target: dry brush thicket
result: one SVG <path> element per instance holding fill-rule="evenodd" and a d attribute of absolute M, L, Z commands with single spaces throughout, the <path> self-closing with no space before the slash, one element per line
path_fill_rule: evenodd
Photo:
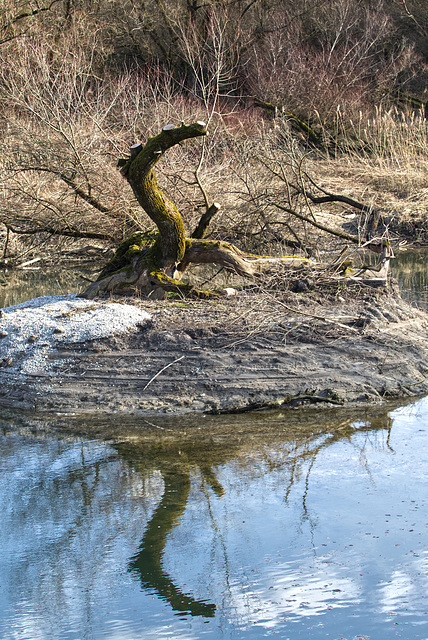
<path fill-rule="evenodd" d="M 0 263 L 11 262 L 14 254 L 34 256 L 52 239 L 64 250 L 73 238 L 114 247 L 136 229 L 148 230 L 152 225 L 115 165 L 132 144 L 159 133 L 164 125 L 205 121 L 210 136 L 170 150 L 157 170 L 162 189 L 181 211 L 189 235 L 214 201 L 222 206 L 210 224 L 210 237 L 236 243 L 242 250 L 277 255 L 293 252 L 313 256 L 321 247 L 326 227 L 359 237 L 360 243 L 400 229 L 426 242 L 427 173 L 426 64 L 426 3 L 415 0 L 401 1 L 301 0 L 294 2 L 223 0 L 215 5 L 195 2 L 75 0 L 20 1 L 0 0 L 0 170 L 2 181 L 0 201 Z M 347 238 L 327 235 L 337 239 L 326 248 L 340 250 Z M 331 194 L 343 197 L 333 202 Z"/>

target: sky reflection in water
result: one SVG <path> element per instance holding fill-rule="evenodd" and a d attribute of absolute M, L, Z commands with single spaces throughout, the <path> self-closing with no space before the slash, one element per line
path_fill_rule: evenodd
<path fill-rule="evenodd" d="M 425 640 L 428 636 L 427 466 L 428 398 L 390 414 L 360 421 L 336 414 L 332 423 L 313 430 L 310 420 L 296 431 L 296 415 L 269 416 L 267 432 L 257 430 L 257 416 L 250 435 L 245 433 L 243 417 L 212 432 L 208 441 L 179 434 L 175 437 L 152 437 L 113 444 L 40 432 L 33 434 L 24 421 L 3 417 L 0 460 L 1 477 L 0 636 L 5 640 L 90 639 L 127 640 L 267 637 L 351 640 L 355 638 Z"/>

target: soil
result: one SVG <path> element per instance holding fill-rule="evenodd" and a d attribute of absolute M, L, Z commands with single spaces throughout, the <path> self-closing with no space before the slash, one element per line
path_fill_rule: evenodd
<path fill-rule="evenodd" d="M 303 281 L 287 292 L 251 290 L 241 292 L 234 297 L 208 301 L 167 300 L 155 301 L 128 299 L 120 301 L 135 305 L 151 314 L 152 320 L 147 326 L 118 336 L 100 338 L 59 348 L 51 352 L 49 371 L 44 375 L 12 374 L 6 365 L 0 368 L 0 406 L 78 415 L 108 413 L 152 416 L 194 413 L 237 413 L 254 410 L 283 407 L 293 408 L 310 405 L 321 407 L 374 405 L 400 398 L 415 397 L 428 393 L 428 314 L 403 301 L 394 282 L 377 289 L 355 284 L 333 284 L 314 287 L 310 281 Z"/>

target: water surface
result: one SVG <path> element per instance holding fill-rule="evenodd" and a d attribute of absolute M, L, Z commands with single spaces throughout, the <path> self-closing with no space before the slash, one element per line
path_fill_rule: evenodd
<path fill-rule="evenodd" d="M 291 640 L 391 640 L 428 640 L 428 496 L 426 474 L 428 458 L 428 398 L 391 411 L 360 413 L 325 411 L 315 415 L 305 411 L 216 418 L 141 421 L 116 417 L 109 421 L 88 417 L 84 423 L 74 418 L 29 415 L 0 410 L 0 537 L 3 547 L 0 557 L 0 637 L 5 640 L 200 640 L 239 640 L 274 636 Z M 0 281 L 0 307 L 42 295 L 77 292 L 87 282 L 70 273 L 19 272 Z M 414 303 L 427 305 L 427 252 L 401 253 L 392 268 L 404 292 Z"/>
<path fill-rule="evenodd" d="M 388 413 L 350 414 L 342 412 L 269 414 L 230 418 L 199 418 L 199 424 L 171 421 L 107 423 L 88 419 L 84 425 L 61 418 L 60 429 L 85 428 L 88 437 L 66 435 L 49 429 L 46 421 L 15 414 L 3 414 L 0 456 L 1 481 L 0 492 L 2 553 L 0 557 L 0 637 L 6 640 L 107 639 L 111 640 L 260 638 L 274 636 L 291 640 L 322 639 L 425 640 L 428 636 L 428 496 L 426 474 L 428 458 L 428 403 L 426 399 Z M 102 431 L 107 432 L 108 442 L 93 438 Z"/>
<path fill-rule="evenodd" d="M 52 269 L 48 271 L 37 268 L 25 270 L 20 269 L 5 271 L 0 270 L 0 308 L 17 304 L 26 300 L 45 295 L 58 295 L 76 293 L 85 289 L 91 280 L 95 280 L 98 273 L 95 262 L 90 264 L 72 269 Z M 391 271 L 393 276 L 398 279 L 404 298 L 428 308 L 428 248 L 399 251 L 396 257 L 391 262 Z"/>
<path fill-rule="evenodd" d="M 96 279 L 96 272 L 92 266 L 69 269 L 51 269 L 47 271 L 39 268 L 30 269 L 0 270 L 0 308 L 15 305 L 30 299 L 48 295 L 48 296 L 73 294 L 86 289 L 90 281 Z"/>
<path fill-rule="evenodd" d="M 428 310 L 428 248 L 422 248 L 399 252 L 396 257 L 391 262 L 391 272 L 394 277 L 398 279 L 402 295 L 406 299 Z"/>

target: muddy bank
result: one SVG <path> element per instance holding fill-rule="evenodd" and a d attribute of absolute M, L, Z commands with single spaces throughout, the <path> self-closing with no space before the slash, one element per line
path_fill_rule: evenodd
<path fill-rule="evenodd" d="M 394 399 L 428 394 L 428 314 L 411 306 L 402 300 L 394 287 L 387 291 L 350 291 L 329 297 L 289 294 L 288 298 L 263 297 L 255 293 L 220 302 L 137 302 L 138 307 L 148 312 L 152 320 L 118 335 L 87 340 L 59 343 L 46 354 L 45 364 L 36 371 L 2 362 L 0 369 L 0 406 L 68 413 L 100 412 L 144 415 L 235 412 L 284 406 L 349 406 L 377 404 Z"/>

